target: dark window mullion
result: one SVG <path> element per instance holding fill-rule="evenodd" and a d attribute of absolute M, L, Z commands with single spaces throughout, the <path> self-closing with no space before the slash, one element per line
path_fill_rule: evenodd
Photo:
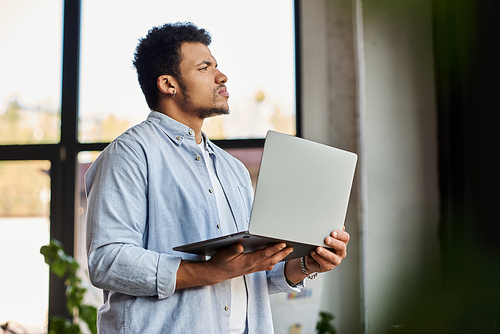
<path fill-rule="evenodd" d="M 0 145 L 0 160 L 4 161 L 15 160 L 51 160 L 57 153 L 59 149 L 59 145 L 55 144 L 35 144 L 31 145 Z"/>
<path fill-rule="evenodd" d="M 75 214 L 76 170 L 78 142 L 78 98 L 79 76 L 80 41 L 81 0 L 64 0 L 63 21 L 62 91 L 61 106 L 61 140 L 59 146 L 59 157 L 52 162 L 51 173 L 52 178 L 51 219 L 50 237 L 62 242 L 68 254 L 74 255 L 74 228 Z M 49 317 L 55 315 L 69 316 L 66 308 L 65 287 L 63 282 L 52 273 L 50 277 L 49 300 Z"/>

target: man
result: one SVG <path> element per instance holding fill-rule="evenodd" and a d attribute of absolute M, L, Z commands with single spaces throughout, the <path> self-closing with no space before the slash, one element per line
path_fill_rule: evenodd
<path fill-rule="evenodd" d="M 98 313 L 98 326 L 101 333 L 273 333 L 268 293 L 300 291 L 307 276 L 313 273 L 329 271 L 345 258 L 349 234 L 336 230 L 324 240 L 335 252 L 319 247 L 301 263 L 301 259 L 279 262 L 293 250 L 282 243 L 251 253 L 243 253 L 243 246 L 238 244 L 216 253 L 208 260 L 203 256 L 174 252 L 171 247 L 247 229 L 253 195 L 250 177 L 243 164 L 216 146 L 206 138 L 201 129 L 205 118 L 229 113 L 227 77 L 218 70 L 216 61 L 208 48 L 211 38 L 208 32 L 189 23 L 176 23 L 153 28 L 137 47 L 134 62 L 140 84 L 151 112 L 146 121 L 130 129 L 112 142 L 101 154 L 86 174 L 86 187 L 88 199 L 87 238 L 89 274 L 93 284 L 104 290 L 104 304 Z"/>

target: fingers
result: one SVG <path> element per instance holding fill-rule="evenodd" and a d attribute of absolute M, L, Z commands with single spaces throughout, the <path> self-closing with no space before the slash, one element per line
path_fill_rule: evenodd
<path fill-rule="evenodd" d="M 343 230 L 344 231 L 333 231 L 331 232 L 330 237 L 345 242 L 346 246 L 350 239 L 350 237 L 349 233 L 345 232 L 345 226 Z M 326 244 L 326 241 L 325 242 Z"/>
<path fill-rule="evenodd" d="M 235 244 L 233 245 L 227 249 L 227 255 L 229 258 L 233 258 L 244 252 L 244 247 L 240 244 Z"/>
<path fill-rule="evenodd" d="M 253 268 L 252 271 L 259 271 L 272 270 L 274 266 L 282 260 L 293 251 L 293 247 L 287 247 L 285 243 L 279 243 L 254 252 L 245 254 L 248 256 L 247 260 L 248 268 Z"/>
<path fill-rule="evenodd" d="M 329 271 L 340 264 L 345 256 L 341 256 L 337 254 L 322 247 L 318 247 L 315 251 L 311 252 L 311 257 L 316 261 L 316 265 L 317 269 L 314 271 L 323 272 Z"/>
<path fill-rule="evenodd" d="M 341 240 L 330 236 L 325 238 L 325 244 L 333 249 L 329 250 L 326 249 L 324 250 L 335 254 L 339 256 L 343 259 L 347 256 L 347 241 Z"/>
<path fill-rule="evenodd" d="M 212 257 L 210 261 L 212 263 L 221 271 L 225 272 L 234 277 L 243 275 L 258 271 L 271 270 L 276 264 L 282 260 L 293 251 L 293 247 L 286 247 L 286 243 L 279 243 L 260 250 L 248 253 L 244 253 L 244 248 L 241 244 L 236 244 L 226 249 L 216 252 Z"/>
<path fill-rule="evenodd" d="M 226 262 L 234 260 L 237 257 L 244 252 L 244 247 L 240 244 L 235 244 L 229 247 L 229 248 L 218 251 L 212 256 L 213 259 L 221 262 Z"/>
<path fill-rule="evenodd" d="M 256 252 L 261 252 L 264 258 L 269 257 L 271 257 L 286 248 L 286 244 L 284 243 L 279 243 L 265 248 Z"/>
<path fill-rule="evenodd" d="M 326 245 L 332 248 L 332 250 L 327 249 L 323 247 L 319 247 L 311 253 L 311 257 L 317 262 L 314 264 L 316 271 L 321 272 L 328 271 L 339 265 L 342 261 L 347 255 L 347 245 L 350 239 L 350 235 L 346 232 L 344 226 L 343 231 L 335 231 L 331 232 L 330 236 L 326 237 L 324 241 Z"/>
<path fill-rule="evenodd" d="M 287 256 L 293 251 L 293 247 L 287 247 L 285 243 L 279 243 L 254 252 L 252 255 L 254 255 L 256 261 L 262 261 L 264 266 L 271 266 L 270 269 L 265 270 L 270 270 L 275 265 Z"/>
<path fill-rule="evenodd" d="M 225 264 L 235 260 L 235 259 L 243 253 L 244 249 L 245 248 L 241 245 L 239 244 L 235 244 L 229 247 L 230 248 L 220 250 L 214 253 L 209 261 L 217 267 L 221 267 L 225 265 Z"/>

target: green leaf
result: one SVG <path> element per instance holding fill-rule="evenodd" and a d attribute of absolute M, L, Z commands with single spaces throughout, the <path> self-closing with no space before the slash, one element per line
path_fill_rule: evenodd
<path fill-rule="evenodd" d="M 85 322 L 92 334 L 97 334 L 97 309 L 92 306 L 83 304 L 84 297 L 87 290 L 81 286 L 81 280 L 78 275 L 79 263 L 71 256 L 66 254 L 62 245 L 59 241 L 52 239 L 49 245 L 41 246 L 40 253 L 45 256 L 45 261 L 50 267 L 51 271 L 59 277 L 63 278 L 65 275 L 66 295 L 66 305 L 70 314 L 74 314 L 77 310 L 81 320 Z M 49 334 L 81 334 L 80 326 L 68 319 L 62 317 L 52 316 L 50 320 Z"/>
<path fill-rule="evenodd" d="M 59 277 L 63 278 L 67 270 L 67 266 L 62 262 L 58 261 L 54 261 L 50 266 L 51 271 Z"/>
<path fill-rule="evenodd" d="M 79 311 L 79 315 L 80 319 L 84 321 L 87 325 L 92 334 L 96 334 L 97 332 L 97 324 L 96 326 L 97 318 L 97 310 L 95 307 L 88 305 L 82 305 Z"/>
<path fill-rule="evenodd" d="M 49 330 L 48 334 L 81 334 L 81 331 L 79 325 L 74 323 L 70 320 L 62 317 L 54 316 L 55 317 L 51 317 Z"/>
<path fill-rule="evenodd" d="M 316 329 L 318 334 L 335 334 L 337 333 L 335 329 L 330 323 L 335 317 L 331 314 L 326 312 L 320 312 L 320 319 L 316 325 Z"/>

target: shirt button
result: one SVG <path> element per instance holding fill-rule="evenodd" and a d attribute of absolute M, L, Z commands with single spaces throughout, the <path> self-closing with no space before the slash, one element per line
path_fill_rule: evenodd
<path fill-rule="evenodd" d="M 225 311 L 229 311 L 229 307 L 227 306 L 225 306 L 224 309 Z"/>
<path fill-rule="evenodd" d="M 193 135 L 194 131 L 193 133 L 193 130 L 189 130 L 189 134 L 192 135 Z"/>
<path fill-rule="evenodd" d="M 211 189 L 208 190 L 210 191 L 208 192 L 213 193 L 213 190 Z"/>
<path fill-rule="evenodd" d="M 179 140 L 182 138 L 179 136 L 177 136 L 176 139 Z"/>
<path fill-rule="evenodd" d="M 197 157 L 196 155 L 196 159 L 198 162 L 201 158 L 202 157 L 198 155 Z"/>
<path fill-rule="evenodd" d="M 216 229 L 220 229 L 220 225 L 218 223 L 216 227 L 218 228 Z"/>

